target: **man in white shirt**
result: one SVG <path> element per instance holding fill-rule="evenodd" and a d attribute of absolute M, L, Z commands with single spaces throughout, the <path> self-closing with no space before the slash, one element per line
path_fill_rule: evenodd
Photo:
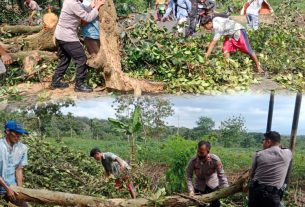
<path fill-rule="evenodd" d="M 246 14 L 247 20 L 249 27 L 255 30 L 257 30 L 259 27 L 259 11 L 261 8 L 263 1 L 264 0 L 248 0 L 249 6 L 246 10 Z"/>

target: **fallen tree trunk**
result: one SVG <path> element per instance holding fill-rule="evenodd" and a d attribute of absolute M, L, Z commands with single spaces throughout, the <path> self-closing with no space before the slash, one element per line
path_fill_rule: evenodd
<path fill-rule="evenodd" d="M 57 192 L 45 190 L 38 190 L 22 188 L 14 186 L 12 189 L 17 192 L 18 192 L 17 199 L 30 202 L 45 204 L 49 204 L 65 206 L 71 206 L 94 207 L 142 207 L 155 206 L 156 201 L 149 199 L 142 198 L 132 199 L 105 199 L 89 196 L 80 195 L 67 193 Z M 185 207 L 197 204 L 199 200 L 202 203 L 209 203 L 213 201 L 218 199 L 227 197 L 243 190 L 243 187 L 249 177 L 249 172 L 247 171 L 234 183 L 229 187 L 221 189 L 212 193 L 198 196 L 194 196 L 194 198 L 190 199 L 180 196 L 169 196 L 164 198 L 162 204 L 159 206 L 174 207 Z"/>
<path fill-rule="evenodd" d="M 1 25 L 0 32 L 0 34 L 11 33 L 16 33 L 27 34 L 36 33 L 42 30 L 43 27 L 41 26 L 34 26 L 18 25 Z"/>
<path fill-rule="evenodd" d="M 55 53 L 46 51 L 35 50 L 33 51 L 22 51 L 15 53 L 10 53 L 14 61 L 21 60 L 25 59 L 26 57 L 31 56 L 34 54 L 39 56 L 41 60 L 42 59 L 48 61 L 53 61 L 58 59 L 57 55 Z"/>

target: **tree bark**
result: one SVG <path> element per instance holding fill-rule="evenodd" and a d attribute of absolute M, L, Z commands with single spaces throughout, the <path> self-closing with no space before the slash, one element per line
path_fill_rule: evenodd
<path fill-rule="evenodd" d="M 116 90 L 121 91 L 131 91 L 140 90 L 144 92 L 159 92 L 163 90 L 163 83 L 154 83 L 144 80 L 140 80 L 129 77 L 124 74 L 122 70 L 121 63 L 120 50 L 117 19 L 117 16 L 114 4 L 112 0 L 107 0 L 105 4 L 101 7 L 99 11 L 100 31 L 100 49 L 98 54 L 92 59 L 88 61 L 89 66 L 96 68 L 104 68 L 104 76 L 107 88 Z"/>
<path fill-rule="evenodd" d="M 0 29 L 0 34 L 11 33 L 16 33 L 27 34 L 36 33 L 42 30 L 42 26 L 34 26 L 18 25 L 2 25 Z"/>
<path fill-rule="evenodd" d="M 18 193 L 17 199 L 30 202 L 45 204 L 49 204 L 65 206 L 71 206 L 94 207 L 142 207 L 155 206 L 156 201 L 149 199 L 144 198 L 130 199 L 105 199 L 89 196 L 80 195 L 67 193 L 50 191 L 46 190 L 38 190 L 22 188 L 14 186 L 11 188 Z M 242 191 L 245 183 L 249 177 L 249 171 L 247 171 L 234 183 L 229 187 L 221 189 L 212 193 L 198 196 L 194 196 L 194 198 L 190 199 L 180 196 L 169 196 L 164 198 L 162 204 L 159 206 L 170 207 L 187 207 L 191 205 L 195 205 L 199 202 L 204 203 L 209 203 L 215 200 L 227 197 L 234 194 Z"/>

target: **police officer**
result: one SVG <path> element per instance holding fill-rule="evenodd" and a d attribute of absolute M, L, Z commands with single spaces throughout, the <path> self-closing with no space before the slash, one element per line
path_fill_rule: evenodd
<path fill-rule="evenodd" d="M 283 193 L 281 189 L 284 183 L 287 173 L 292 157 L 292 152 L 288 149 L 283 149 L 280 144 L 281 138 L 280 133 L 273 131 L 271 131 L 264 134 L 263 145 L 264 150 L 258 151 L 254 157 L 250 177 L 251 179 L 249 189 L 249 207 L 280 207 L 281 194 Z"/>
<path fill-rule="evenodd" d="M 190 196 L 194 196 L 195 193 L 202 194 L 206 194 L 214 191 L 220 188 L 228 187 L 228 182 L 224 172 L 223 166 L 218 156 L 210 153 L 211 146 L 209 142 L 205 141 L 200 141 L 198 144 L 197 155 L 190 160 L 187 167 L 186 172 L 186 178 L 189 194 Z M 219 207 L 221 201 L 217 200 L 211 203 L 209 207 Z M 195 181 L 195 185 L 193 185 L 193 174 L 197 175 L 196 176 Z"/>

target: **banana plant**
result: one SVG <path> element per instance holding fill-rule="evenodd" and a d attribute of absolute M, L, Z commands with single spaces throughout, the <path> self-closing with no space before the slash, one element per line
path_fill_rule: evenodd
<path fill-rule="evenodd" d="M 131 117 L 130 121 L 126 122 L 126 123 L 115 119 L 109 118 L 108 119 L 109 122 L 115 127 L 118 132 L 123 133 L 127 136 L 130 143 L 131 149 L 131 157 L 130 155 L 131 162 L 133 165 L 136 161 L 136 134 L 140 131 L 142 126 L 141 117 L 141 110 L 140 106 L 136 106 L 134 111 Z"/>

